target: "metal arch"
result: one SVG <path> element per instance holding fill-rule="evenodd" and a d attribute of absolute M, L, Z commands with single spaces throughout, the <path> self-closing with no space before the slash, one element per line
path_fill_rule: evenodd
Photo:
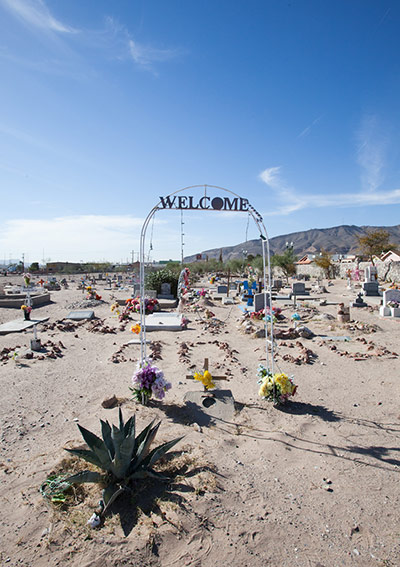
<path fill-rule="evenodd" d="M 249 212 L 259 230 L 262 243 L 263 263 L 264 303 L 265 307 L 267 306 L 269 297 L 270 315 L 270 332 L 268 335 L 268 326 L 267 317 L 265 317 L 265 350 L 267 366 L 274 374 L 274 352 L 273 329 L 274 328 L 272 310 L 272 281 L 269 240 L 266 228 L 261 216 L 252 205 L 248 202 Z M 142 226 L 140 237 L 140 338 L 141 346 L 140 357 L 140 364 L 143 364 L 146 357 L 145 299 L 145 241 L 147 228 L 156 211 L 163 210 L 161 199 L 151 210 L 147 216 Z M 221 190 L 241 198 L 237 193 L 223 187 L 204 184 L 206 185 L 194 185 L 185 187 L 167 195 L 166 198 L 191 189 L 204 188 L 206 193 L 207 188 Z M 266 266 L 266 252 L 268 261 Z"/>

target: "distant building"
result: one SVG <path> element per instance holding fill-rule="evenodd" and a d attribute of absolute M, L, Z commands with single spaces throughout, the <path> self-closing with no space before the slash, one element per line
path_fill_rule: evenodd
<path fill-rule="evenodd" d="M 391 250 L 387 252 L 380 255 L 379 260 L 386 263 L 393 262 L 399 262 L 400 260 L 400 256 L 398 253 Z"/>
<path fill-rule="evenodd" d="M 314 254 L 305 254 L 301 259 L 296 262 L 294 263 L 299 266 L 308 265 L 312 263 L 313 263 L 316 255 Z"/>

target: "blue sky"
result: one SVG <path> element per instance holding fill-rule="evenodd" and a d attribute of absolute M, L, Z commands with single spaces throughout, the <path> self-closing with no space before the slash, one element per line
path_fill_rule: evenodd
<path fill-rule="evenodd" d="M 346 224 L 388 226 L 400 223 L 400 3 L 396 0 L 212 0 L 144 0 L 0 0 L 0 59 L 1 71 L 0 164 L 1 196 L 0 223 L 0 260 L 24 256 L 30 262 L 44 259 L 78 261 L 100 260 L 125 261 L 139 251 L 139 235 L 144 218 L 161 197 L 189 185 L 216 184 L 247 198 L 262 215 L 270 237 L 303 230 Z M 259 235 L 245 213 L 200 212 L 184 212 L 185 255 L 214 247 L 236 244 Z M 145 246 L 152 243 L 151 259 L 180 258 L 180 212 L 158 211 Z"/>

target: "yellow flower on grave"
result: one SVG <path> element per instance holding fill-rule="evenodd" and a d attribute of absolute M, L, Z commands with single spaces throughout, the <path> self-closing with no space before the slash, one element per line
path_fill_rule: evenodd
<path fill-rule="evenodd" d="M 200 381 L 204 386 L 207 390 L 213 388 L 215 388 L 215 384 L 213 383 L 211 374 L 208 370 L 204 370 L 204 374 L 197 372 L 193 375 L 194 379 Z"/>
<path fill-rule="evenodd" d="M 140 333 L 141 329 L 141 327 L 139 323 L 135 324 L 137 325 L 132 325 L 131 330 L 133 333 L 138 334 Z"/>

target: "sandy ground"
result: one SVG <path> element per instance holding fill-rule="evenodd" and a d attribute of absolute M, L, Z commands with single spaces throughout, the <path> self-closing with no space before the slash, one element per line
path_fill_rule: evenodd
<path fill-rule="evenodd" d="M 317 335 L 349 335 L 350 342 L 299 339 L 314 355 L 308 362 L 296 361 L 302 351 L 296 340 L 277 340 L 277 368 L 294 376 L 299 389 L 293 401 L 280 410 L 258 396 L 257 367 L 264 359 L 264 340 L 240 332 L 241 313 L 237 306 L 210 307 L 222 324 L 213 331 L 195 313 L 188 311 L 189 325 L 185 332 L 149 332 L 148 338 L 161 343 L 161 359 L 156 362 L 173 385 L 164 402 L 153 402 L 146 408 L 130 400 L 130 381 L 139 356 L 139 345 L 124 346 L 133 337 L 128 324 L 124 331 L 110 309 L 113 295 L 126 298 L 130 293 L 105 291 L 100 283 L 96 287 L 105 301 L 94 308 L 96 317 L 115 329 L 115 333 L 92 332 L 88 321 L 67 332 L 59 323 L 68 313 L 68 306 L 84 299 L 75 282 L 66 290 L 51 292 L 52 303 L 34 310 L 34 316 L 49 317 L 50 327 L 39 327 L 39 336 L 46 347 L 45 355 L 27 359 L 20 356 L 0 361 L 1 399 L 1 477 L 0 564 L 11 566 L 182 566 L 205 567 L 245 566 L 304 567 L 367 566 L 392 567 L 400 565 L 399 484 L 400 391 L 398 386 L 399 376 L 400 320 L 380 318 L 376 308 L 351 309 L 351 324 L 341 324 L 336 321 L 337 306 L 328 304 L 355 299 L 356 293 L 347 289 L 344 281 L 337 281 L 319 298 L 328 300 L 326 307 L 311 299 L 298 309 L 306 325 Z M 82 445 L 77 422 L 100 435 L 99 417 L 117 423 L 118 409 L 104 409 L 101 402 L 115 393 L 126 419 L 134 413 L 140 428 L 153 419 L 162 419 L 159 442 L 184 435 L 169 466 L 174 467 L 175 475 L 169 483 L 142 483 L 129 501 L 116 502 L 104 525 L 94 531 L 85 525 L 100 497 L 100 487 L 92 486 L 66 510 L 55 508 L 38 491 L 50 472 L 68 466 L 69 457 L 63 448 Z M 182 402 L 185 392 L 202 388 L 184 377 L 201 367 L 208 356 L 211 373 L 230 376 L 229 382 L 218 382 L 218 387 L 232 390 L 237 409 L 232 420 L 216 420 L 199 427 Z M 0 352 L 6 347 L 23 355 L 32 337 L 32 331 L 0 336 Z M 20 309 L 0 309 L 0 323 L 22 317 Z M 275 329 L 287 329 L 294 306 L 279 302 L 286 317 Z M 186 359 L 180 355 L 183 341 L 189 347 Z M 372 308 L 378 302 L 367 298 Z"/>

